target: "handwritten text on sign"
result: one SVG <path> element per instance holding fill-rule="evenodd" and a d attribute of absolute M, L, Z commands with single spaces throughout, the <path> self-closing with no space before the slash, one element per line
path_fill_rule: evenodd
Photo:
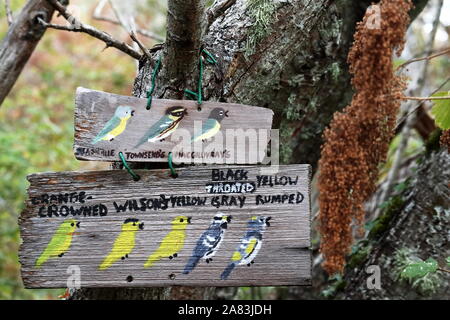
<path fill-rule="evenodd" d="M 305 165 L 281 166 L 275 175 L 262 174 L 259 167 L 206 167 L 179 169 L 177 178 L 172 178 L 166 170 L 138 170 L 141 180 L 135 183 L 125 171 L 69 172 L 32 174 L 28 178 L 31 184 L 26 208 L 20 219 L 21 234 L 23 241 L 20 252 L 23 279 L 26 287 L 67 287 L 68 268 L 78 267 L 81 287 L 192 285 L 196 286 L 277 285 L 302 285 L 310 283 L 309 222 L 309 166 Z"/>

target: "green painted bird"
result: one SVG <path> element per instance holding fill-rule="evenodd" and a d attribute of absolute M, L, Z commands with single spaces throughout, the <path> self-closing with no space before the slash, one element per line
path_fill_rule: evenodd
<path fill-rule="evenodd" d="M 99 270 L 104 270 L 108 268 L 114 264 L 119 259 L 123 260 L 127 258 L 134 248 L 135 244 L 135 238 L 137 230 L 143 230 L 144 226 L 144 223 L 139 223 L 139 219 L 129 218 L 124 221 L 121 228 L 121 232 L 114 242 L 113 247 L 110 252 L 105 258 L 99 267 Z"/>
<path fill-rule="evenodd" d="M 134 111 L 131 107 L 127 106 L 119 106 L 116 110 L 114 116 L 107 122 L 103 128 L 98 134 L 92 141 L 92 144 L 95 144 L 103 140 L 108 141 L 112 141 L 116 137 L 123 133 L 126 128 L 127 123 L 130 118 L 134 115 Z"/>
<path fill-rule="evenodd" d="M 214 136 L 220 131 L 221 127 L 221 121 L 225 118 L 223 117 L 228 117 L 228 112 L 221 108 L 214 108 L 211 112 L 208 118 L 203 125 L 201 131 L 194 134 L 194 136 L 191 141 L 194 142 L 201 140 L 206 140 Z"/>
<path fill-rule="evenodd" d="M 185 108 L 181 106 L 175 106 L 167 109 L 165 115 L 148 129 L 146 133 L 144 134 L 135 147 L 135 149 L 146 142 L 155 142 L 164 139 L 174 132 L 177 128 L 183 118 L 187 114 Z"/>
<path fill-rule="evenodd" d="M 179 216 L 172 220 L 172 229 L 164 238 L 161 242 L 159 248 L 152 253 L 149 257 L 147 261 L 144 265 L 145 268 L 151 267 L 155 263 L 163 258 L 167 258 L 172 259 L 178 256 L 178 253 L 183 249 L 186 235 L 186 229 L 187 225 L 191 223 L 191 217 Z"/>
<path fill-rule="evenodd" d="M 40 268 L 46 261 L 52 258 L 61 257 L 69 250 L 71 245 L 72 239 L 76 229 L 80 227 L 80 222 L 73 219 L 68 219 L 61 223 L 61 224 L 56 231 L 45 249 L 40 256 L 36 261 L 35 266 L 36 268 Z"/>

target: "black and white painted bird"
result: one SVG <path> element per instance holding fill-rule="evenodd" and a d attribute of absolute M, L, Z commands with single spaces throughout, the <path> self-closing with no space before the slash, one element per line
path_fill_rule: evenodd
<path fill-rule="evenodd" d="M 225 233 L 229 223 L 231 222 L 232 217 L 219 212 L 214 217 L 209 227 L 203 233 L 197 241 L 196 245 L 193 250 L 192 254 L 184 269 L 183 273 L 186 274 L 190 273 L 196 266 L 201 259 L 205 259 L 206 264 L 207 263 L 211 262 L 213 257 L 216 253 L 220 246 L 224 238 Z"/>

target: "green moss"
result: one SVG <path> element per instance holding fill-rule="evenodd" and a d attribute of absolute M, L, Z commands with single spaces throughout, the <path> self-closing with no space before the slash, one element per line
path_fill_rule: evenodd
<path fill-rule="evenodd" d="M 280 127 L 280 146 L 279 150 L 280 162 L 282 164 L 286 164 L 291 162 L 293 152 L 292 143 L 292 135 L 294 131 L 294 129 L 286 124 L 287 121 L 283 119 L 281 124 Z"/>
<path fill-rule="evenodd" d="M 376 239 L 389 228 L 389 225 L 393 217 L 402 209 L 404 204 L 404 198 L 400 195 L 396 195 L 389 199 L 389 200 L 386 204 L 384 209 L 382 213 L 374 222 L 374 224 L 369 233 L 368 238 L 371 239 Z"/>
<path fill-rule="evenodd" d="M 438 151 L 440 148 L 440 144 L 439 142 L 442 131 L 441 129 L 437 128 L 431 133 L 426 143 L 425 142 L 426 154 L 428 155 L 435 151 Z"/>
<path fill-rule="evenodd" d="M 335 62 L 331 64 L 330 68 L 330 72 L 334 81 L 338 81 L 342 72 L 342 71 L 338 62 Z"/>
<path fill-rule="evenodd" d="M 329 280 L 333 282 L 325 288 L 325 289 L 321 291 L 321 296 L 322 296 L 326 298 L 331 298 L 335 296 L 338 292 L 344 290 L 347 284 L 345 280 L 343 279 L 341 275 L 337 275 Z"/>
<path fill-rule="evenodd" d="M 276 6 L 272 0 L 247 0 L 247 11 L 249 15 L 254 21 L 250 28 L 248 33 L 248 37 L 246 42 L 244 51 L 246 57 L 247 57 L 253 54 L 258 44 L 263 38 L 269 34 L 271 30 L 270 23 L 276 18 L 275 15 Z"/>
<path fill-rule="evenodd" d="M 298 103 L 296 103 L 297 98 L 297 94 L 293 92 L 289 95 L 288 99 L 288 103 L 285 108 L 284 112 L 287 120 L 299 120 L 301 117 L 299 107 L 300 107 Z"/>
<path fill-rule="evenodd" d="M 348 267 L 353 268 L 358 266 L 362 264 L 366 259 L 370 253 L 372 248 L 372 246 L 366 243 L 368 242 L 366 241 L 359 243 L 353 253 L 349 256 L 347 264 Z"/>

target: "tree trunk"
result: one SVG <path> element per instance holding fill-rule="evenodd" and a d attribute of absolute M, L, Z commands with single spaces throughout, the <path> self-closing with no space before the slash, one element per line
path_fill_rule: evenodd
<path fill-rule="evenodd" d="M 274 128 L 280 128 L 280 163 L 309 163 L 315 168 L 319 157 L 322 132 L 335 112 L 342 109 L 351 100 L 352 92 L 346 59 L 352 41 L 356 22 L 360 20 L 371 0 L 336 1 L 328 0 L 311 1 L 307 0 L 224 0 L 215 2 L 207 15 L 207 28 L 204 32 L 200 29 L 193 30 L 188 26 L 184 27 L 194 33 L 186 39 L 186 32 L 178 36 L 174 32 L 180 28 L 169 25 L 168 41 L 165 45 L 151 50 L 153 61 L 141 60 L 133 91 L 134 96 L 145 98 L 150 84 L 153 69 L 159 56 L 163 55 L 161 72 L 157 75 L 155 95 L 159 98 L 183 98 L 185 88 L 196 92 L 199 75 L 197 63 L 199 52 L 202 47 L 215 56 L 218 61 L 217 65 L 205 65 L 203 80 L 204 100 L 240 103 L 269 108 L 274 111 Z M 132 298 L 136 299 L 163 298 L 179 299 L 218 298 L 217 291 L 212 288 L 177 288 L 168 289 L 82 289 L 72 296 L 77 299 Z M 172 8 L 169 0 L 169 23 L 180 23 L 180 12 Z M 185 17 L 186 21 L 197 21 L 202 16 L 197 12 Z M 201 8 L 201 1 L 187 1 L 197 4 L 197 8 Z"/>
<path fill-rule="evenodd" d="M 284 299 L 442 299 L 447 299 L 450 289 L 449 282 L 450 278 L 447 272 L 438 272 L 425 280 L 418 282 L 418 286 L 412 287 L 411 283 L 402 281 L 398 278 L 402 263 L 407 258 L 419 258 L 423 260 L 430 258 L 436 259 L 441 267 L 446 265 L 445 259 L 449 256 L 448 245 L 450 192 L 449 188 L 450 176 L 450 155 L 446 150 L 436 151 L 422 155 L 417 161 L 418 165 L 409 171 L 416 171 L 408 180 L 406 189 L 390 198 L 380 217 L 375 221 L 366 238 L 356 243 L 353 252 L 348 257 L 343 277 L 331 281 L 317 263 L 313 269 L 313 287 L 309 288 L 291 287 L 278 289 L 278 297 Z M 381 289 L 369 289 L 367 283 L 372 273 L 368 271 L 368 266 L 378 266 L 380 270 Z"/>
<path fill-rule="evenodd" d="M 390 201 L 391 206 L 386 209 L 384 215 L 377 223 L 369 236 L 369 240 L 362 243 L 357 252 L 352 255 L 344 277 L 345 286 L 335 298 L 358 299 L 448 299 L 450 292 L 450 273 L 440 272 L 428 278 L 428 283 L 419 283 L 415 288 L 408 283 L 398 279 L 399 268 L 405 255 L 411 257 L 417 257 L 423 260 L 433 258 L 438 261 L 440 266 L 446 266 L 446 259 L 449 255 L 448 239 L 450 227 L 450 192 L 449 188 L 450 178 L 450 154 L 445 150 L 422 157 L 422 162 L 408 189 L 399 196 Z M 381 289 L 368 289 L 366 283 L 370 274 L 366 273 L 367 267 L 373 265 L 380 266 L 381 275 Z"/>
<path fill-rule="evenodd" d="M 0 87 L 0 106 L 10 91 L 44 33 L 46 28 L 41 25 L 38 21 L 39 18 L 47 22 L 51 20 L 54 10 L 53 6 L 45 0 L 29 0 L 10 27 L 6 36 L 0 44 L 0 79 L 2 79 L 2 83 Z"/>

